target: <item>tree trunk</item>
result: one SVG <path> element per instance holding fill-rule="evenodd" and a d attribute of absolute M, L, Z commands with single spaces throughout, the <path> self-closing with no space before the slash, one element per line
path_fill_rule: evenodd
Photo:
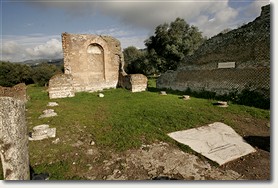
<path fill-rule="evenodd" d="M 28 143 L 28 137 L 27 128 L 25 120 L 25 102 L 11 97 L 0 97 L 0 154 L 2 163 L 4 178 L 6 180 L 30 180 L 29 166 Z"/>

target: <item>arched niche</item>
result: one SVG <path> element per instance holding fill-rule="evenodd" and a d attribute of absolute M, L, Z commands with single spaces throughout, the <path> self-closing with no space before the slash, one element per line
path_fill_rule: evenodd
<path fill-rule="evenodd" d="M 90 44 L 87 49 L 87 53 L 89 54 L 93 54 L 98 55 L 103 54 L 103 49 L 99 44 L 93 43 L 94 44 Z"/>
<path fill-rule="evenodd" d="M 98 80 L 105 79 L 105 65 L 104 54 L 104 50 L 102 46 L 96 43 L 91 43 L 93 44 L 88 45 L 87 49 L 87 53 L 89 64 L 88 69 L 90 70 L 88 71 L 94 72 L 96 77 Z"/>

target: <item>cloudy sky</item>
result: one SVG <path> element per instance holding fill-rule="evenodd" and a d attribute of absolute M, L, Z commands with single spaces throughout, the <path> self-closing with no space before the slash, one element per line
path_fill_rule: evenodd
<path fill-rule="evenodd" d="M 227 28 L 236 28 L 241 25 L 254 20 L 260 13 L 261 6 L 269 4 L 270 0 L 177 0 L 173 1 L 159 0 L 145 0 L 141 1 L 135 0 L 108 0 L 97 1 L 95 0 L 78 1 L 70 0 L 1 0 L 1 34 L 0 45 L 1 55 L 1 60 L 16 62 L 30 59 L 51 58 L 62 58 L 61 35 L 62 32 L 75 33 L 83 33 L 109 35 L 113 36 L 120 40 L 123 48 L 130 46 L 134 46 L 138 48 L 145 48 L 143 41 L 153 34 L 155 27 L 166 22 L 168 23 L 175 20 L 178 17 L 185 19 L 188 24 L 197 26 L 204 36 L 210 37 L 222 31 Z"/>

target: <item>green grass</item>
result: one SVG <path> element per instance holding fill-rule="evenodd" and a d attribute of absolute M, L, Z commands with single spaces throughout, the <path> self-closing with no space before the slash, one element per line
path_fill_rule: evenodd
<path fill-rule="evenodd" d="M 226 122 L 230 122 L 230 116 L 234 114 L 256 118 L 269 119 L 270 111 L 250 107 L 231 104 L 229 108 L 219 108 L 212 105 L 213 101 L 205 99 L 193 98 L 187 101 L 181 100 L 179 95 L 169 94 L 163 97 L 156 92 L 150 92 L 132 93 L 124 89 L 115 89 L 102 91 L 106 97 L 102 98 L 97 97 L 97 93 L 84 93 L 86 92 L 77 93 L 75 97 L 62 99 L 49 100 L 47 94 L 43 88 L 35 87 L 28 87 L 28 92 L 31 99 L 27 104 L 28 112 L 28 116 L 32 123 L 29 126 L 30 131 L 33 126 L 44 123 L 48 123 L 52 126 L 57 128 L 57 135 L 62 134 L 73 135 L 78 134 L 83 131 L 91 135 L 99 146 L 121 151 L 138 147 L 143 143 L 150 143 L 156 140 L 168 141 L 167 133 L 179 130 L 191 128 L 218 121 Z M 54 107 L 59 116 L 47 119 L 37 119 L 42 111 L 47 108 L 46 105 L 49 101 L 55 101 L 59 103 L 59 107 Z"/>
<path fill-rule="evenodd" d="M 169 94 L 166 96 L 160 96 L 155 86 L 155 81 L 149 80 L 149 91 L 137 93 L 132 93 L 129 91 L 121 88 L 101 91 L 106 96 L 100 99 L 97 92 L 93 93 L 78 92 L 75 97 L 69 98 L 50 100 L 47 95 L 46 88 L 32 86 L 28 86 L 28 94 L 30 98 L 26 106 L 27 112 L 28 131 L 31 131 L 34 126 L 41 124 L 47 124 L 57 129 L 56 137 L 62 141 L 58 144 L 51 143 L 56 138 L 39 141 L 32 141 L 29 143 L 30 155 L 30 162 L 36 171 L 50 173 L 52 179 L 83 179 L 83 177 L 78 177 L 75 172 L 78 171 L 84 171 L 86 163 L 89 159 L 79 157 L 86 148 L 77 148 L 71 146 L 79 140 L 87 143 L 91 140 L 95 141 L 97 147 L 107 151 L 119 152 L 140 147 L 143 144 L 148 144 L 157 141 L 162 141 L 177 145 L 187 152 L 191 150 L 187 147 L 182 147 L 166 135 L 170 132 L 192 128 L 219 121 L 226 123 L 233 127 L 237 127 L 237 122 L 230 118 L 235 116 L 242 118 L 252 118 L 270 121 L 270 111 L 256 108 L 232 104 L 227 108 L 220 108 L 212 105 L 214 101 L 206 99 L 195 98 L 185 101 L 180 98 L 180 95 L 174 94 Z M 60 104 L 56 107 L 52 107 L 58 114 L 58 116 L 49 118 L 37 119 L 44 109 L 51 108 L 46 106 L 49 101 L 54 101 Z M 79 164 L 78 169 L 74 169 L 71 164 L 75 162 Z"/>

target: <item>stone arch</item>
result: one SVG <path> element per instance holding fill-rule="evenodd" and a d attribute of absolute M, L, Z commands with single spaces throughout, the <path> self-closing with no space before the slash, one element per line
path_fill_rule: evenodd
<path fill-rule="evenodd" d="M 94 44 L 90 44 L 87 49 L 87 53 L 92 54 L 97 54 L 100 55 L 98 54 L 103 54 L 103 49 L 99 44 L 93 43 Z"/>

